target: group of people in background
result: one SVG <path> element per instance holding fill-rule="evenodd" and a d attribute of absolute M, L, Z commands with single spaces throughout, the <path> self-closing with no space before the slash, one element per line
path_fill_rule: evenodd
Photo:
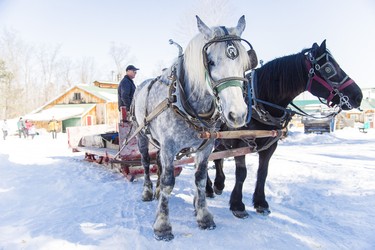
<path fill-rule="evenodd" d="M 35 126 L 30 120 L 26 120 L 24 121 L 22 117 L 20 117 L 17 123 L 18 133 L 20 139 L 23 136 L 25 138 L 29 136 L 30 136 L 33 140 L 36 134 L 36 130 Z"/>
<path fill-rule="evenodd" d="M 36 130 L 35 124 L 30 120 L 26 119 L 25 121 L 21 116 L 17 122 L 17 129 L 19 138 L 24 138 L 31 137 L 31 139 L 35 139 L 34 138 L 38 133 Z M 57 138 L 57 132 L 59 128 L 59 125 L 57 120 L 53 117 L 48 123 L 48 132 L 52 133 L 52 138 L 55 139 Z M 9 129 L 10 131 L 9 125 L 6 119 L 4 119 L 1 125 L 1 127 L 3 134 L 3 140 L 7 140 L 6 139 L 9 134 Z"/>
<path fill-rule="evenodd" d="M 124 107 L 127 114 L 130 110 L 130 108 L 136 87 L 133 80 L 134 79 L 139 68 L 137 68 L 133 65 L 129 65 L 126 69 L 126 74 L 119 84 L 118 89 L 118 105 L 120 113 L 121 111 L 121 107 Z M 25 138 L 30 136 L 33 140 L 37 133 L 35 126 L 30 120 L 24 120 L 21 116 L 17 123 L 18 134 L 19 138 Z M 52 133 L 52 138 L 55 139 L 57 138 L 57 132 L 59 128 L 59 124 L 57 120 L 53 117 L 48 123 L 48 132 Z M 9 127 L 5 118 L 1 126 L 3 133 L 3 139 L 5 140 L 8 135 L 9 131 Z"/>

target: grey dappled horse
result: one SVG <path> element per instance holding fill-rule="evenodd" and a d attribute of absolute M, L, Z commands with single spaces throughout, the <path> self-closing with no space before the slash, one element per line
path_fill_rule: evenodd
<path fill-rule="evenodd" d="M 223 26 L 208 28 L 197 15 L 197 25 L 200 32 L 189 43 L 184 54 L 179 57 L 171 68 L 164 71 L 160 77 L 143 82 L 137 89 L 134 98 L 134 111 L 137 127 L 145 127 L 137 136 L 139 149 L 145 171 L 144 190 L 142 196 L 142 200 L 153 200 L 152 184 L 149 173 L 150 158 L 148 154 L 149 139 L 160 147 L 160 163 L 163 170 L 161 175 L 160 194 L 155 221 L 153 226 L 155 238 L 159 240 L 173 240 L 172 228 L 169 219 L 169 197 L 173 189 L 175 182 L 173 161 L 176 155 L 182 151 L 188 149 L 196 152 L 195 157 L 196 172 L 195 177 L 196 190 L 194 201 L 197 222 L 201 229 L 212 229 L 216 227 L 213 217 L 207 208 L 205 192 L 207 173 L 207 162 L 214 145 L 213 139 L 206 141 L 197 137 L 198 132 L 206 130 L 217 131 L 223 120 L 229 128 L 238 128 L 244 126 L 247 114 L 247 106 L 243 97 L 244 72 L 253 67 L 251 63 L 257 59 L 250 57 L 241 41 L 247 42 L 240 37 L 246 26 L 244 15 L 240 18 L 236 27 L 228 28 Z"/>

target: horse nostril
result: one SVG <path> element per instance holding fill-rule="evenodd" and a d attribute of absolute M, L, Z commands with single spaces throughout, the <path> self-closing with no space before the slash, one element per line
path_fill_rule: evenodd
<path fill-rule="evenodd" d="M 228 117 L 229 120 L 233 122 L 237 119 L 236 118 L 234 112 L 229 112 Z"/>

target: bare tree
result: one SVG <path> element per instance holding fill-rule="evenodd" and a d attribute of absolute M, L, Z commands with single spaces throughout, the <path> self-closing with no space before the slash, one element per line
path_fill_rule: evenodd
<path fill-rule="evenodd" d="M 11 118 L 16 116 L 20 114 L 20 108 L 19 99 L 23 93 L 22 88 L 18 87 L 14 82 L 14 75 L 9 71 L 7 69 L 4 61 L 0 59 L 0 97 L 1 95 L 0 101 L 1 117 L 6 118 Z"/>
<path fill-rule="evenodd" d="M 2 84 L 4 84 L 5 91 L 3 96 L 7 98 L 6 104 L 8 116 L 22 114 L 31 110 L 33 106 L 32 101 L 36 99 L 30 97 L 28 89 L 32 76 L 32 64 L 31 60 L 32 56 L 32 46 L 28 45 L 18 38 L 17 33 L 13 31 L 4 30 L 0 39 L 0 56 L 5 63 L 7 72 L 6 76 L 3 80 Z M 32 100 L 27 103 L 25 101 L 27 100 Z"/>
<path fill-rule="evenodd" d="M 121 79 L 122 75 L 124 75 L 126 67 L 132 59 L 130 55 L 130 50 L 128 46 L 122 44 L 118 45 L 114 42 L 112 42 L 109 50 L 109 54 L 113 60 L 114 63 L 116 68 L 115 76 L 116 78 L 111 80 L 113 80 L 117 81 Z"/>
<path fill-rule="evenodd" d="M 61 79 L 63 83 L 61 87 L 60 85 L 60 90 L 64 91 L 65 90 L 68 88 L 72 87 L 74 83 L 75 65 L 70 58 L 63 58 L 60 62 L 58 66 L 58 74 Z"/>
<path fill-rule="evenodd" d="M 79 78 L 81 83 L 92 83 L 95 76 L 96 68 L 95 63 L 95 59 L 92 57 L 84 57 L 80 60 L 79 65 Z"/>
<path fill-rule="evenodd" d="M 40 82 L 42 86 L 43 91 L 41 100 L 42 98 L 43 104 L 49 100 L 57 94 L 57 88 L 55 80 L 56 74 L 56 66 L 58 61 L 59 51 L 61 46 L 59 44 L 55 47 L 50 47 L 43 45 L 39 47 L 37 55 L 36 55 L 39 62 L 41 75 L 40 78 Z"/>

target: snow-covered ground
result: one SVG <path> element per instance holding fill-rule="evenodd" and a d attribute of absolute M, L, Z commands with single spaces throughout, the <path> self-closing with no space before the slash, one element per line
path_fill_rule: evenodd
<path fill-rule="evenodd" d="M 142 179 L 132 183 L 128 182 L 119 174 L 108 170 L 101 166 L 82 161 L 82 153 L 72 153 L 68 148 L 65 134 L 59 134 L 56 141 L 48 135 L 40 135 L 33 140 L 10 137 L 5 141 L 0 141 L 0 250 L 23 249 L 245 249 L 375 249 L 375 130 L 370 130 L 366 135 L 355 129 L 345 129 L 331 134 L 315 135 L 294 131 L 280 144 L 270 164 L 269 175 L 266 186 L 266 193 L 272 213 L 267 217 L 258 216 L 251 207 L 251 200 L 257 168 L 257 154 L 247 156 L 248 177 L 245 183 L 244 199 L 251 216 L 243 220 L 235 218 L 228 209 L 228 202 L 234 183 L 234 162 L 231 158 L 226 161 L 226 186 L 222 195 L 208 200 L 209 209 L 213 213 L 217 228 L 209 231 L 199 230 L 193 214 L 194 171 L 191 166 L 185 167 L 178 178 L 170 200 L 170 217 L 175 238 L 172 242 L 159 242 L 154 239 L 152 227 L 157 201 L 145 203 L 141 201 Z M 212 177 L 214 170 L 208 171 Z"/>

